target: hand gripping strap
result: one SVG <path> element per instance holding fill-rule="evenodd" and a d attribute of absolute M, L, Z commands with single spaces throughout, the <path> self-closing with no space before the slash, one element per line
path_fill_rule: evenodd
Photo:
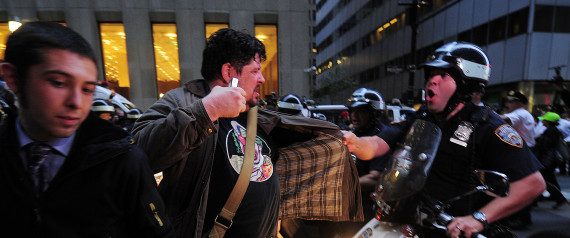
<path fill-rule="evenodd" d="M 220 213 L 215 220 L 214 226 L 209 236 L 211 238 L 220 238 L 224 236 L 226 230 L 232 226 L 233 222 L 232 220 L 244 196 L 250 181 L 253 165 L 255 151 L 254 147 L 257 135 L 257 115 L 258 107 L 252 107 L 248 112 L 247 122 L 246 143 L 244 161 L 239 177 L 229 197 Z"/>

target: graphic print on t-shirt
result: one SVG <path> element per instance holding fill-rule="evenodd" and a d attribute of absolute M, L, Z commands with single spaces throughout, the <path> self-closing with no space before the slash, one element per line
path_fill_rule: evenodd
<path fill-rule="evenodd" d="M 228 155 L 228 159 L 234 170 L 239 174 L 241 170 L 244 158 L 245 150 L 246 132 L 246 128 L 237 122 L 232 120 L 231 122 L 232 128 L 226 137 L 226 154 Z M 263 139 L 259 137 L 256 137 L 253 169 L 251 176 L 250 181 L 263 182 L 270 178 L 273 173 L 273 166 L 270 155 L 271 155 L 271 150 Z"/>

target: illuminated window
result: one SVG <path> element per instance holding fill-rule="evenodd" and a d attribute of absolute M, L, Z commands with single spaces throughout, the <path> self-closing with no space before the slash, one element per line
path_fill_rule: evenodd
<path fill-rule="evenodd" d="M 215 32 L 223 28 L 228 28 L 228 24 L 207 24 L 205 25 L 206 39 L 207 39 Z"/>
<path fill-rule="evenodd" d="M 154 56 L 155 54 L 156 71 L 158 90 L 159 97 L 161 97 L 169 90 L 180 87 L 180 76 L 178 52 L 178 44 L 175 24 L 153 24 Z"/>
<path fill-rule="evenodd" d="M 3 23 L 0 23 L 0 59 L 4 60 L 4 52 L 6 48 L 6 42 L 8 37 L 11 33 L 8 21 Z M 66 26 L 66 23 L 58 23 L 64 26 Z"/>
<path fill-rule="evenodd" d="M 278 93 L 278 53 L 277 30 L 277 25 L 255 25 L 255 34 L 256 38 L 263 42 L 265 46 L 267 56 L 266 61 L 262 63 L 262 73 L 265 79 L 265 83 L 261 85 L 260 92 L 261 98 L 265 98 L 265 95 L 271 95 L 272 91 Z M 286 92 L 289 93 L 296 93 L 294 92 Z"/>
<path fill-rule="evenodd" d="M 130 86 L 126 46 L 126 39 L 123 23 L 100 23 L 100 30 L 102 45 L 106 81 L 109 83 L 109 88 L 120 94 L 130 100 Z"/>
<path fill-rule="evenodd" d="M 11 33 L 9 29 L 9 24 L 7 23 L 0 23 L 0 59 L 4 59 L 4 52 L 6 48 L 6 42 L 9 35 Z"/>

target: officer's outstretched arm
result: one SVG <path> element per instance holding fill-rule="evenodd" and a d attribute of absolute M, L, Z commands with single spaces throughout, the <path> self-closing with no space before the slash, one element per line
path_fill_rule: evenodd
<path fill-rule="evenodd" d="M 532 201 L 544 191 L 546 186 L 544 180 L 538 171 L 510 184 L 509 195 L 506 197 L 500 197 L 496 198 L 479 210 L 485 214 L 488 222 L 491 223 L 510 215 L 530 204 Z M 448 235 L 451 237 L 457 237 L 460 232 L 456 227 L 460 227 L 466 237 L 470 237 L 473 232 L 481 232 L 483 229 L 483 224 L 476 220 L 470 215 L 460 217 L 456 217 L 448 226 Z"/>
<path fill-rule="evenodd" d="M 376 157 L 386 154 L 390 149 L 388 145 L 384 140 L 377 136 L 357 137 L 354 133 L 347 131 L 343 131 L 343 142 L 353 154 L 360 159 L 365 160 L 369 160 Z"/>
<path fill-rule="evenodd" d="M 488 221 L 493 222 L 509 215 L 523 208 L 533 202 L 535 198 L 539 196 L 544 191 L 546 187 L 544 180 L 540 173 L 538 171 L 514 182 L 510 183 L 509 195 L 506 197 L 495 198 L 492 202 L 486 205 L 482 210 L 486 212 Z"/>

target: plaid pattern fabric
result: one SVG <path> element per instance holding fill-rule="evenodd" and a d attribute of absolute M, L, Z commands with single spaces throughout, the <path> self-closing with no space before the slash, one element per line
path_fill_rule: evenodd
<path fill-rule="evenodd" d="M 291 145 L 280 150 L 280 156 L 275 168 L 279 175 L 281 192 L 280 219 L 291 218 L 301 218 L 311 220 L 350 221 L 363 221 L 361 195 L 357 171 L 347 147 L 342 144 L 342 135 L 339 130 L 337 134 L 322 133 L 314 139 L 304 142 Z"/>

